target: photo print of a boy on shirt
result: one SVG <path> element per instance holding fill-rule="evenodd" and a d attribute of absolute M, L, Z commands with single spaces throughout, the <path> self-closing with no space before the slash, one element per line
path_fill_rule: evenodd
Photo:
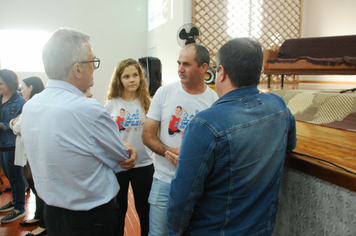
<path fill-rule="evenodd" d="M 144 112 L 143 114 L 139 109 L 133 109 L 133 110 L 121 108 L 120 111 L 120 115 L 116 117 L 116 122 L 119 127 L 119 131 L 122 132 L 122 131 L 133 132 L 141 130 L 144 124 L 145 116 Z"/>
<path fill-rule="evenodd" d="M 170 136 L 174 136 L 179 133 L 183 135 L 185 127 L 186 127 L 189 122 L 189 121 L 200 111 L 196 109 L 191 112 L 189 112 L 189 109 L 182 110 L 184 109 L 180 106 L 177 106 L 171 116 L 171 118 L 168 129 L 168 132 Z"/>

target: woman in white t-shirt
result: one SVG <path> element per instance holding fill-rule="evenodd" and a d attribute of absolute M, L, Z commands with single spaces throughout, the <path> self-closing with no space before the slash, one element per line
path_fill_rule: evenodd
<path fill-rule="evenodd" d="M 117 173 L 116 176 L 120 185 L 120 189 L 116 199 L 122 212 L 126 215 L 127 207 L 127 199 L 129 184 L 130 182 L 133 191 L 136 210 L 140 219 L 141 231 L 141 235 L 148 235 L 149 227 L 149 206 L 148 199 L 151 187 L 153 177 L 154 169 L 152 157 L 152 152 L 142 142 L 141 136 L 146 117 L 150 104 L 150 98 L 145 78 L 141 67 L 137 61 L 133 59 L 127 59 L 122 61 L 116 66 L 111 79 L 108 94 L 108 100 L 105 105 L 110 115 L 118 125 L 122 138 L 136 148 L 138 152 L 138 159 L 135 167 L 129 170 Z M 124 230 L 123 228 L 120 235 L 124 235 Z M 125 224 L 125 216 L 122 223 Z"/>

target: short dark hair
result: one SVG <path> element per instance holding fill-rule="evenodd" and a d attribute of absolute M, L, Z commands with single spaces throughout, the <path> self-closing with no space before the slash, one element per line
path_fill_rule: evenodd
<path fill-rule="evenodd" d="M 242 38 L 236 38 L 229 41 L 221 47 L 218 53 L 217 58 L 217 68 L 221 65 L 223 66 L 232 83 L 235 87 L 241 87 L 253 85 L 258 85 L 260 81 L 260 77 L 262 69 L 263 61 L 263 54 L 261 45 L 256 41 L 247 37 Z"/>
<path fill-rule="evenodd" d="M 8 87 L 11 92 L 15 92 L 18 90 L 19 86 L 19 81 L 18 76 L 14 71 L 6 69 L 2 69 L 1 71 L 0 69 L 0 76 L 2 80 L 6 83 Z"/>
<path fill-rule="evenodd" d="M 35 76 L 31 76 L 31 77 L 26 78 L 22 80 L 25 83 L 27 87 L 30 87 L 32 84 L 32 90 L 29 98 L 31 98 L 36 94 L 42 92 L 44 90 L 44 86 L 42 81 L 39 77 Z"/>
<path fill-rule="evenodd" d="M 209 67 L 210 60 L 210 56 L 209 52 L 206 47 L 205 47 L 202 45 L 194 43 L 190 43 L 192 44 L 189 44 L 185 47 L 194 46 L 196 50 L 196 54 L 195 58 L 194 58 L 197 63 L 199 67 L 203 65 L 205 62 Z"/>

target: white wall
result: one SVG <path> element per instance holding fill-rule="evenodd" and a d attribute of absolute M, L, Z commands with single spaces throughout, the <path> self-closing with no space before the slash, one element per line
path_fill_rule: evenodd
<path fill-rule="evenodd" d="M 177 58 L 181 48 L 178 44 L 176 37 L 178 29 L 184 24 L 191 22 L 191 0 L 171 0 L 173 4 L 173 19 L 147 33 L 148 11 L 148 0 L 107 0 L 103 1 L 93 0 L 63 0 L 59 2 L 40 0 L 25 1 L 21 0 L 0 0 L 0 29 L 14 29 L 37 30 L 52 32 L 60 27 L 69 27 L 78 29 L 90 35 L 95 54 L 101 59 L 101 66 L 95 73 L 95 84 L 93 88 L 94 97 L 104 102 L 111 75 L 115 66 L 120 60 L 130 57 L 136 59 L 146 56 L 156 56 L 162 61 L 162 75 L 163 83 L 167 84 L 179 80 L 177 72 Z M 353 11 L 356 7 L 356 0 L 303 0 L 302 37 L 312 37 L 356 34 L 356 29 L 353 24 L 356 20 L 356 15 Z M 356 76 L 301 76 L 299 80 L 347 81 L 356 83 Z M 48 77 L 43 73 L 33 73 L 19 72 L 20 79 L 33 75 L 40 76 L 46 82 Z"/>
<path fill-rule="evenodd" d="M 147 43 L 147 0 L 107 0 L 103 1 L 97 0 L 63 0 L 59 1 L 37 0 L 28 1 L 18 0 L 0 0 L 0 31 L 5 29 L 38 30 L 52 32 L 61 27 L 66 27 L 75 28 L 84 32 L 91 36 L 91 43 L 94 49 L 96 56 L 101 59 L 101 64 L 99 69 L 95 71 L 94 76 L 95 85 L 92 89 L 94 96 L 103 103 L 104 102 L 111 75 L 116 64 L 123 59 L 130 57 L 137 59 L 146 55 Z M 32 75 L 40 76 L 46 83 L 48 79 L 44 73 L 34 73 L 18 72 L 20 80 Z"/>
<path fill-rule="evenodd" d="M 156 57 L 160 59 L 162 64 L 162 78 L 164 85 L 179 80 L 177 69 L 177 61 L 179 53 L 181 49 L 178 43 L 176 38 L 178 29 L 184 24 L 191 23 L 191 18 L 192 0 L 173 0 L 173 19 L 167 21 L 167 22 L 148 32 L 147 51 L 147 55 Z"/>
<path fill-rule="evenodd" d="M 356 26 L 355 28 L 356 16 L 355 12 L 356 6 L 356 0 L 303 0 L 302 30 L 301 37 L 318 37 L 327 36 L 350 35 L 356 35 Z M 356 76 L 300 76 L 300 81 L 306 80 L 315 81 L 333 81 L 356 82 Z"/>

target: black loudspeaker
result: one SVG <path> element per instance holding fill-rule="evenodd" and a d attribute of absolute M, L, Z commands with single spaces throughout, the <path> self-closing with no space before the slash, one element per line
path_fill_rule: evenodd
<path fill-rule="evenodd" d="M 161 62 L 158 58 L 152 57 L 142 57 L 144 58 L 139 58 L 138 60 L 140 64 L 143 69 L 146 79 L 147 85 L 149 90 L 150 96 L 153 96 L 157 90 L 162 84 L 162 69 Z"/>
<path fill-rule="evenodd" d="M 215 73 L 214 69 L 210 68 L 209 68 L 206 73 L 204 79 L 205 83 L 208 84 L 215 84 Z"/>

